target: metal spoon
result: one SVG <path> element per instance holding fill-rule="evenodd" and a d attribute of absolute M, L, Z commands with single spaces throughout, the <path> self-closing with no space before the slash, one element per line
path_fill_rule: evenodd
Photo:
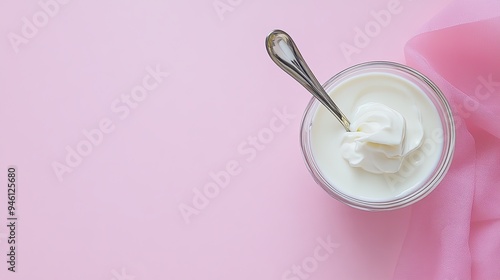
<path fill-rule="evenodd" d="M 288 34 L 281 30 L 275 30 L 266 37 L 266 48 L 268 53 L 271 58 L 277 65 L 301 84 L 316 98 L 337 118 L 344 127 L 347 132 L 350 132 L 350 122 L 326 92 L 314 75 L 306 63 L 292 39 Z"/>

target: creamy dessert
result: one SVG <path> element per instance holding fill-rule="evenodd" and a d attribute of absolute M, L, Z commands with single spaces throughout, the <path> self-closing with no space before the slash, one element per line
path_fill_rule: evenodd
<path fill-rule="evenodd" d="M 443 153 L 443 126 L 440 113 L 432 101 L 421 88 L 411 81 L 399 75 L 377 70 L 354 75 L 342 81 L 331 89 L 327 89 L 328 93 L 351 122 L 350 132 L 346 132 L 342 126 L 326 108 L 318 104 L 310 108 L 316 108 L 308 124 L 308 143 L 316 171 L 329 188 L 356 200 L 372 202 L 382 202 L 395 200 L 413 193 L 423 186 L 434 173 Z"/>

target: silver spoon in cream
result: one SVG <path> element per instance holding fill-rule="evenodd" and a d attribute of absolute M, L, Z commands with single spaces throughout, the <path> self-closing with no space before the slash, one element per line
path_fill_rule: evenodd
<path fill-rule="evenodd" d="M 266 37 L 266 48 L 269 55 L 274 62 L 283 70 L 295 79 L 303 86 L 330 111 L 339 121 L 343 126 L 347 132 L 350 132 L 350 122 L 326 92 L 307 65 L 291 37 L 285 32 L 281 30 L 275 30 Z"/>

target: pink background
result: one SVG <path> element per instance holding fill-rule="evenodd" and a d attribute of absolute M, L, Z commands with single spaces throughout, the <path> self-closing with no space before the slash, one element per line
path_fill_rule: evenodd
<path fill-rule="evenodd" d="M 295 40 L 309 64 L 321 82 L 347 66 L 367 60 L 389 60 L 404 62 L 403 46 L 424 24 L 447 4 L 450 0 L 400 1 L 401 12 L 393 15 L 386 27 L 381 27 L 368 44 L 348 59 L 339 48 L 342 43 L 354 44 L 355 27 L 363 28 L 373 20 L 371 13 L 386 9 L 391 0 L 317 1 L 239 1 L 235 0 L 205 1 L 122 1 L 73 0 L 63 5 L 32 36 L 13 48 L 10 39 L 14 33 L 22 37 L 23 16 L 30 21 L 43 10 L 37 1 L 1 0 L 0 5 L 0 121 L 0 180 L 6 184 L 7 167 L 14 164 L 18 169 L 17 216 L 17 273 L 7 272 L 7 210 L 6 189 L 0 193 L 0 279 L 104 280 L 183 279 L 282 279 L 292 267 L 312 258 L 320 240 L 329 238 L 337 247 L 306 274 L 311 279 L 391 279 L 407 229 L 411 207 L 388 213 L 370 213 L 352 209 L 329 197 L 313 180 L 304 165 L 299 143 L 300 118 L 311 96 L 268 59 L 264 46 L 264 37 L 275 28 L 286 30 Z M 229 184 L 209 201 L 209 205 L 185 221 L 179 209 L 180 204 L 192 205 L 193 193 L 212 181 L 209 173 L 224 170 L 228 162 L 238 164 L 239 175 L 231 176 Z M 66 146 L 73 148 L 86 139 L 81 130 L 95 130 L 107 118 L 114 126 L 81 162 L 59 180 L 53 168 L 54 161 L 65 165 Z M 125 116 L 112 110 L 113 104 L 123 106 L 121 95 L 129 95 L 156 66 L 170 74 Z M 269 131 L 270 123 L 284 107 L 294 118 L 282 126 L 253 156 L 240 152 L 239 147 L 249 148 L 249 138 Z M 231 8 L 219 17 L 213 3 L 224 3 Z"/>

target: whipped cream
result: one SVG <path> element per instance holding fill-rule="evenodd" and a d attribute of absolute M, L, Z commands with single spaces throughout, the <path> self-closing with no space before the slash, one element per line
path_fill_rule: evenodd
<path fill-rule="evenodd" d="M 420 112 L 415 106 L 411 106 L 410 112 L 406 112 L 409 117 L 408 121 L 398 112 L 383 104 L 373 102 L 369 102 L 359 106 L 354 114 L 353 121 L 350 126 L 351 132 L 346 132 L 342 139 L 341 152 L 344 159 L 348 161 L 349 165 L 353 167 L 359 167 L 369 172 L 377 174 L 386 173 L 395 173 L 399 171 L 406 155 L 419 147 L 422 143 L 424 132 L 421 121 Z"/>
<path fill-rule="evenodd" d="M 405 136 L 403 142 L 403 149 L 404 159 L 398 173 L 375 173 L 366 171 L 362 168 L 352 167 L 346 159 L 340 154 L 342 145 L 347 142 L 347 136 L 343 126 L 338 121 L 325 107 L 318 103 L 312 108 L 310 121 L 303 125 L 309 130 L 311 151 L 316 166 L 324 180 L 328 182 L 335 190 L 348 196 L 365 201 L 386 201 L 401 197 L 416 190 L 433 172 L 440 159 L 444 143 L 434 140 L 435 135 L 443 135 L 443 128 L 440 115 L 433 102 L 419 86 L 409 80 L 394 74 L 377 72 L 370 72 L 351 76 L 342 82 L 325 88 L 335 102 L 352 122 L 361 122 L 361 108 L 365 107 L 368 112 L 368 106 L 362 106 L 371 103 L 383 104 L 400 114 L 405 119 Z M 353 128 L 352 133 L 359 132 L 369 134 L 366 126 L 360 126 L 360 132 Z M 365 151 L 355 151 L 362 154 L 367 162 Z M 376 158 L 377 165 L 380 166 L 379 159 Z M 368 138 L 372 143 L 374 138 Z M 411 147 L 417 147 L 413 152 Z M 384 161 L 389 157 L 383 156 Z"/>

